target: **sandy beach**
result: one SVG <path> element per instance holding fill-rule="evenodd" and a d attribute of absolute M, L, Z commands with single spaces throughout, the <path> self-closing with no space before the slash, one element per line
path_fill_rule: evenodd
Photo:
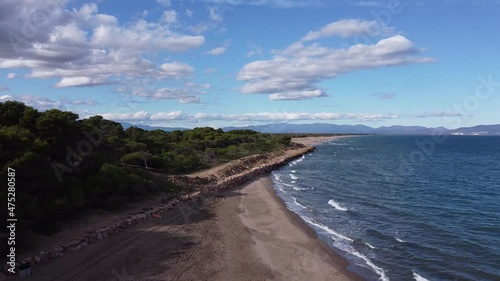
<path fill-rule="evenodd" d="M 349 136 L 319 136 L 317 137 L 308 137 L 292 138 L 292 142 L 300 143 L 307 146 L 313 146 L 321 143 L 340 138 L 347 137 Z"/>
<path fill-rule="evenodd" d="M 161 219 L 149 220 L 76 252 L 68 253 L 63 257 L 34 268 L 30 280 L 118 280 L 218 280 L 222 281 L 255 280 L 363 280 L 345 269 L 347 263 L 324 245 L 308 227 L 286 209 L 281 201 L 276 197 L 269 177 L 262 177 L 242 187 L 227 191 L 210 198 L 206 198 L 199 204 L 180 207 L 166 212 Z"/>

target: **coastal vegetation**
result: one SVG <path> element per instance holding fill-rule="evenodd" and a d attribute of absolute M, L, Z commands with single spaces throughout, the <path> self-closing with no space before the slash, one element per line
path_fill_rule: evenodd
<path fill-rule="evenodd" d="M 76 215 L 83 209 L 94 208 L 115 208 L 124 202 L 138 200 L 143 196 L 159 192 L 175 192 L 177 187 L 170 183 L 165 178 L 151 176 L 147 169 L 153 169 L 170 175 L 187 174 L 250 155 L 285 150 L 290 144 L 290 136 L 258 133 L 250 130 L 238 130 L 226 132 L 220 129 L 206 128 L 196 128 L 191 130 L 167 132 L 160 130 L 147 131 L 133 126 L 124 130 L 121 124 L 97 116 L 81 119 L 75 113 L 53 109 L 41 112 L 20 102 L 8 101 L 0 104 L 0 178 L 5 179 L 8 167 L 16 170 L 16 216 L 18 220 L 18 233 L 27 236 L 30 232 L 49 233 L 56 231 L 63 221 Z M 2 198 L 6 198 L 6 190 L 2 189 L 0 193 Z"/>

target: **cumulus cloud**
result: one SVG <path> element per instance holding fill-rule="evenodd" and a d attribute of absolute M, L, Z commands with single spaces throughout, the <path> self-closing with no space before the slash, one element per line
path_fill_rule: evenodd
<path fill-rule="evenodd" d="M 125 120 L 135 121 L 150 120 L 151 116 L 151 115 L 144 111 L 138 111 L 140 112 L 132 113 L 111 113 L 99 114 L 104 118 L 109 120 L 120 121 L 127 121 Z"/>
<path fill-rule="evenodd" d="M 132 90 L 128 95 L 134 97 L 139 97 L 144 98 L 150 100 L 176 100 L 181 103 L 200 103 L 200 95 L 206 94 L 207 90 L 211 88 L 211 84 L 198 84 L 189 82 L 184 84 L 182 88 L 161 88 L 153 90 L 148 90 L 143 88 L 139 89 Z"/>
<path fill-rule="evenodd" d="M 154 114 L 151 116 L 151 120 L 155 121 L 156 120 L 178 120 L 185 119 L 187 116 L 187 114 L 183 113 L 180 111 L 175 111 L 173 112 L 162 112 Z"/>
<path fill-rule="evenodd" d="M 293 92 L 274 93 L 269 96 L 270 101 L 271 100 L 299 100 L 310 99 L 320 97 L 324 97 L 328 95 L 322 90 L 318 89 L 316 90 L 308 90 Z"/>
<path fill-rule="evenodd" d="M 187 78 L 193 76 L 195 71 L 194 68 L 189 65 L 185 63 L 176 62 L 173 62 L 169 63 L 165 63 L 160 66 L 160 73 L 161 77 L 163 77 L 177 79 Z"/>
<path fill-rule="evenodd" d="M 277 100 L 288 99 L 287 96 L 293 99 L 303 99 L 319 97 L 326 95 L 316 84 L 322 81 L 334 78 L 340 75 L 356 71 L 392 66 L 398 66 L 410 64 L 417 64 L 434 62 L 433 58 L 416 56 L 421 50 L 415 48 L 412 42 L 403 36 L 397 35 L 379 41 L 371 45 L 358 44 L 350 47 L 337 49 L 324 47 L 317 43 L 308 44 L 302 41 L 294 43 L 283 50 L 275 50 L 273 59 L 266 60 L 258 60 L 247 64 L 239 71 L 237 79 L 246 83 L 240 90 L 243 94 L 269 94 L 271 99 Z"/>
<path fill-rule="evenodd" d="M 14 100 L 12 99 L 14 98 L 10 95 L 3 95 L 1 96 L 0 97 L 0 101 Z"/>
<path fill-rule="evenodd" d="M 0 97 L 0 100 L 14 100 L 22 102 L 29 106 L 31 106 L 40 110 L 56 109 L 63 110 L 72 110 L 76 106 L 94 106 L 98 104 L 95 100 L 73 100 L 65 98 L 61 98 L 56 100 L 44 97 L 42 97 L 26 94 L 22 94 L 20 95 L 15 95 L 13 96 L 7 95 Z"/>
<path fill-rule="evenodd" d="M 16 78 L 17 74 L 16 76 L 16 73 L 8 73 L 6 77 L 8 79 L 12 79 Z"/>
<path fill-rule="evenodd" d="M 384 26 L 375 20 L 371 21 L 364 21 L 356 19 L 347 19 L 330 23 L 330 24 L 323 26 L 320 30 L 308 32 L 302 39 L 302 41 L 310 41 L 326 37 L 338 36 L 345 37 L 349 37 L 357 35 L 361 35 L 365 34 L 369 36 L 377 36 L 392 33 L 393 29 L 392 27 Z"/>
<path fill-rule="evenodd" d="M 204 53 L 206 54 L 215 56 L 223 54 L 226 52 L 226 47 L 217 47 L 219 48 L 215 48 L 210 50 Z"/>
<path fill-rule="evenodd" d="M 164 12 L 161 19 L 162 21 L 163 22 L 167 24 L 173 24 L 177 23 L 177 12 L 174 10 L 169 10 Z"/>
<path fill-rule="evenodd" d="M 161 74 L 161 69 L 146 57 L 159 52 L 181 52 L 200 47 L 205 41 L 204 37 L 181 34 L 171 30 L 166 25 L 141 19 L 121 25 L 117 18 L 111 15 L 99 13 L 97 4 L 85 4 L 77 9 L 68 9 L 64 0 L 33 1 L 29 0 L 6 0 L 0 2 L 0 8 L 3 23 L 0 27 L 0 33 L 8 35 L 0 37 L 0 68 L 19 69 L 27 69 L 32 71 L 27 76 L 31 78 L 60 79 L 54 86 L 59 87 L 91 86 L 115 82 L 123 77 L 132 78 Z M 18 22 L 27 22 L 35 17 L 37 21 L 36 32 L 26 33 L 27 28 Z M 160 1 L 164 6 L 170 1 Z M 172 21 L 172 13 L 166 19 Z"/>

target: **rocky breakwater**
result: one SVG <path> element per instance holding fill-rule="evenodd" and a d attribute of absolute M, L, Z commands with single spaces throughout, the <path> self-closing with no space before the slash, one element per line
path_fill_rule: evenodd
<path fill-rule="evenodd" d="M 267 174 L 283 165 L 287 164 L 288 162 L 300 157 L 303 155 L 313 151 L 315 148 L 311 146 L 289 150 L 284 154 L 275 156 L 261 162 L 254 166 L 249 169 L 246 169 L 241 172 L 228 176 L 223 177 L 219 177 L 215 185 L 215 191 L 233 188 L 244 183 L 249 181 L 257 177 L 262 175 Z"/>

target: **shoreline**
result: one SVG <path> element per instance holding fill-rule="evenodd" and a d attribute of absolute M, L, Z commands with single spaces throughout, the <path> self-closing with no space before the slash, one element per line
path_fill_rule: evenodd
<path fill-rule="evenodd" d="M 305 259 L 312 258 L 312 261 L 308 261 L 308 265 L 312 268 L 307 272 L 312 273 L 320 267 L 320 263 L 323 263 L 336 269 L 335 278 L 330 275 L 324 276 L 316 276 L 316 279 L 312 278 L 307 280 L 340 280 L 359 281 L 366 280 L 356 273 L 351 271 L 347 267 L 351 265 L 345 258 L 338 254 L 332 249 L 322 240 L 318 236 L 314 229 L 305 223 L 300 216 L 288 208 L 285 201 L 279 197 L 274 187 L 273 188 L 274 183 L 270 175 L 266 175 L 256 179 L 253 182 L 246 185 L 243 189 L 262 183 L 262 185 L 255 187 L 261 187 L 264 191 L 260 192 L 259 195 L 264 196 L 269 196 L 283 213 L 289 224 L 308 237 L 302 241 L 295 243 L 309 243 L 314 247 L 310 257 L 306 257 Z M 316 275 L 322 275 L 321 273 L 315 272 Z M 276 244 L 276 241 L 271 242 Z M 306 280 L 304 279 L 296 279 L 299 280 Z"/>

